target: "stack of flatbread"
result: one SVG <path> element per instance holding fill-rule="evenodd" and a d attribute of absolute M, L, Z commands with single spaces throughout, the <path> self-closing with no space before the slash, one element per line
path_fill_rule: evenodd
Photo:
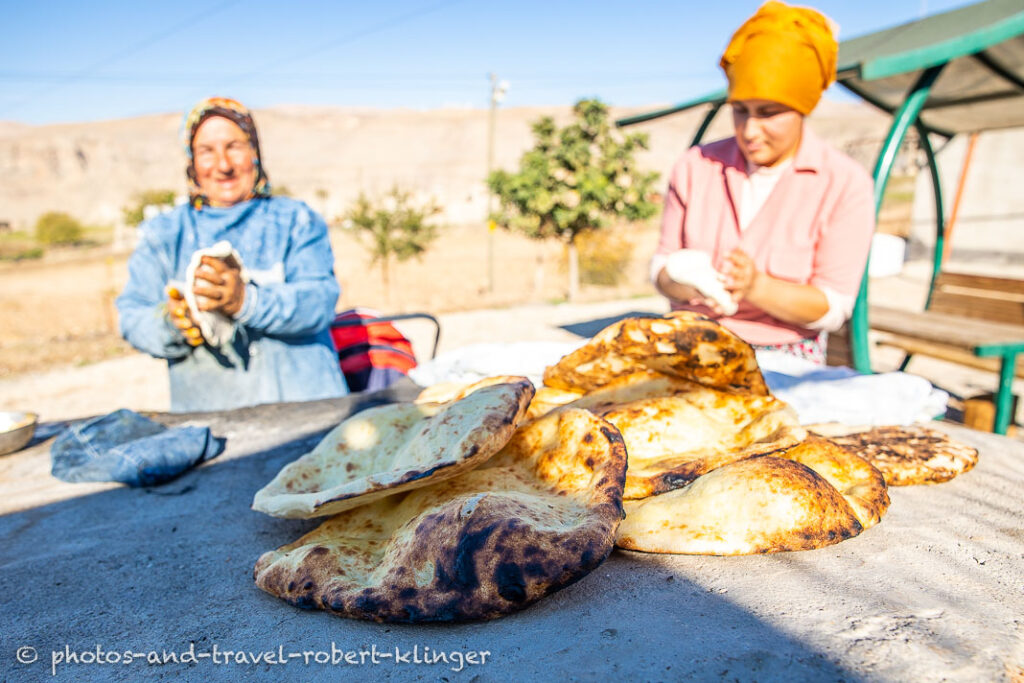
<path fill-rule="evenodd" d="M 415 402 L 372 408 L 341 423 L 311 452 L 285 467 L 254 499 L 253 508 L 278 517 L 329 517 L 318 529 L 260 558 L 254 570 L 257 586 L 293 604 L 366 620 L 411 622 L 489 619 L 518 610 L 587 575 L 614 547 L 660 553 L 732 555 L 815 549 L 848 539 L 879 523 L 889 505 L 886 482 L 936 481 L 974 465 L 968 454 L 937 433 L 911 430 L 849 434 L 833 440 L 801 428 L 793 409 L 769 394 L 751 347 L 711 319 L 691 313 L 631 318 L 613 324 L 547 370 L 539 391 L 523 377 L 493 377 L 471 385 L 447 384 L 426 388 Z M 931 449 L 931 459 L 906 457 L 915 450 Z"/>
<path fill-rule="evenodd" d="M 790 407 L 769 394 L 751 347 L 708 317 L 686 312 L 663 317 L 630 318 L 611 325 L 546 372 L 529 414 L 583 407 L 593 411 L 619 428 L 627 447 L 628 465 L 624 494 L 627 517 L 618 530 L 617 543 L 622 548 L 652 552 L 729 555 L 819 548 L 854 536 L 880 520 L 889 503 L 884 480 L 876 469 L 849 451 L 820 436 L 809 437 Z"/>
<path fill-rule="evenodd" d="M 586 575 L 611 553 L 621 513 L 626 457 L 621 437 L 611 425 L 587 410 L 567 410 L 519 426 L 535 390 L 526 378 L 493 378 L 415 403 L 383 406 L 359 413 L 332 430 L 313 451 L 285 467 L 254 499 L 253 508 L 281 517 L 333 516 L 297 541 L 261 556 L 254 569 L 257 586 L 300 607 L 319 608 L 354 618 L 398 622 L 458 621 L 493 618 L 522 608 Z"/>

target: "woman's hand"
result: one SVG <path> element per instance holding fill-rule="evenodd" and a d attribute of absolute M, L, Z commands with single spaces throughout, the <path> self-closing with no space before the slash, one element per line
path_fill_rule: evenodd
<path fill-rule="evenodd" d="M 168 297 L 167 306 L 168 315 L 172 323 L 181 333 L 189 345 L 195 347 L 200 345 L 204 342 L 200 328 L 193 321 L 187 304 L 182 293 L 174 287 L 167 287 L 166 292 Z"/>
<path fill-rule="evenodd" d="M 667 269 L 663 267 L 659 272 L 656 282 L 656 289 L 673 302 L 694 306 L 700 305 L 709 308 L 718 316 L 722 316 L 726 314 L 717 301 L 706 297 L 695 287 L 676 282 L 669 277 Z"/>
<path fill-rule="evenodd" d="M 242 280 L 240 269 L 220 259 L 203 255 L 200 266 L 195 273 L 196 281 L 193 290 L 197 298 L 197 306 L 202 311 L 218 311 L 232 318 L 241 311 L 245 295 L 245 284 Z"/>
<path fill-rule="evenodd" d="M 737 302 L 750 297 L 752 292 L 758 286 L 763 275 L 756 267 L 752 258 L 743 251 L 737 248 L 728 254 L 722 273 L 724 285 Z"/>
<path fill-rule="evenodd" d="M 723 272 L 723 285 L 737 301 L 745 300 L 781 321 L 804 326 L 818 320 L 830 310 L 828 300 L 823 291 L 813 285 L 796 283 L 775 278 L 757 269 L 752 259 L 743 250 L 735 249 L 727 257 Z"/>

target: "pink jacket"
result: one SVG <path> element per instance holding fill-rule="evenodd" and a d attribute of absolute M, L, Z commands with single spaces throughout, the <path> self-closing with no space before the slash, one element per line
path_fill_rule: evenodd
<path fill-rule="evenodd" d="M 741 233 L 738 218 L 741 188 L 747 167 L 734 137 L 690 148 L 674 166 L 665 202 L 660 240 L 655 254 L 665 255 L 682 248 L 694 248 L 710 252 L 714 266 L 720 270 L 728 253 L 738 247 L 752 257 L 758 269 L 780 279 L 830 289 L 844 296 L 855 297 L 863 274 L 875 226 L 872 181 L 861 166 L 822 141 L 805 124 L 802 140 L 792 165 L 783 172 L 770 196 L 746 230 Z M 769 345 L 790 343 L 816 336 L 818 331 L 783 322 L 743 300 L 735 316 L 720 318 L 720 322 L 751 344 Z M 687 308 L 715 317 L 707 307 L 674 306 Z"/>

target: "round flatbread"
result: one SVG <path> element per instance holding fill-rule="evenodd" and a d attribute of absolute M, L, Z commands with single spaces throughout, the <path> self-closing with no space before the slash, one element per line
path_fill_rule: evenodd
<path fill-rule="evenodd" d="M 795 445 L 806 436 L 794 411 L 787 404 L 770 396 L 723 392 L 689 381 L 648 372 L 617 379 L 604 388 L 590 393 L 568 406 L 590 409 L 616 426 L 626 443 L 629 462 L 624 498 L 630 499 L 644 498 L 682 487 L 702 475 L 730 462 L 773 452 Z"/>
<path fill-rule="evenodd" d="M 284 467 L 275 478 L 255 495 L 252 508 L 277 517 L 304 518 L 330 515 L 391 495 L 455 476 L 486 461 L 506 444 L 522 419 L 534 392 L 529 379 L 520 376 L 495 383 L 484 381 L 463 390 L 459 399 L 443 403 L 395 404 L 368 409 L 346 420 L 328 434 L 313 451 Z"/>
<path fill-rule="evenodd" d="M 955 441 L 942 432 L 917 425 L 906 426 L 883 426 L 846 435 L 828 436 L 832 441 L 849 450 L 870 463 L 880 471 L 889 486 L 898 486 L 941 483 L 950 480 L 974 467 L 978 461 L 978 450 Z"/>
<path fill-rule="evenodd" d="M 541 386 L 537 390 L 527 412 L 527 419 L 535 419 L 544 415 L 555 409 L 579 399 L 584 395 L 582 391 L 573 391 Z"/>
<path fill-rule="evenodd" d="M 616 543 L 620 548 L 658 553 L 737 555 L 813 549 L 836 543 L 859 534 L 863 528 L 850 505 L 831 484 L 809 467 L 789 459 L 765 456 L 733 462 L 702 476 L 683 488 L 645 499 L 625 502 L 626 517 L 619 529 Z"/>
<path fill-rule="evenodd" d="M 509 383 L 514 384 L 525 378 L 518 376 L 492 376 L 472 382 L 443 382 L 424 388 L 416 398 L 414 403 L 446 403 L 464 398 L 471 393 L 485 387 Z"/>
<path fill-rule="evenodd" d="M 741 389 L 757 395 L 768 395 L 768 390 L 757 364 L 752 347 L 727 329 L 709 318 L 692 312 L 679 312 L 663 317 L 637 317 L 621 320 L 602 330 L 583 346 L 569 354 L 544 372 L 544 385 L 571 391 L 592 391 L 609 383 L 613 378 L 634 373 L 640 370 L 652 370 L 668 375 L 688 379 L 706 386 L 721 389 Z"/>
<path fill-rule="evenodd" d="M 811 435 L 797 445 L 779 452 L 776 456 L 796 461 L 812 469 L 834 486 L 850 505 L 864 529 L 870 528 L 879 522 L 887 510 L 890 503 L 886 485 L 882 473 L 868 462 L 830 440 L 817 435 Z"/>
<path fill-rule="evenodd" d="M 521 426 L 506 447 L 483 467 L 435 485 L 388 498 L 337 515 L 297 541 L 260 557 L 254 571 L 257 586 L 299 607 L 324 609 L 346 617 L 389 622 L 443 622 L 488 619 L 516 611 L 585 576 L 608 556 L 622 513 L 621 496 L 626 464 L 624 444 L 613 426 L 586 411 L 569 409 Z"/>

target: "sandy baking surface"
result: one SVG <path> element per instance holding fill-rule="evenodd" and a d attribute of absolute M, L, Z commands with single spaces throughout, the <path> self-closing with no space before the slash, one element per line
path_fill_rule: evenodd
<path fill-rule="evenodd" d="M 978 467 L 945 485 L 890 489 L 892 504 L 881 524 L 842 544 L 814 551 L 738 558 L 659 556 L 617 551 L 590 576 L 523 612 L 486 624 L 432 627 L 367 624 L 298 610 L 254 588 L 251 573 L 256 557 L 312 528 L 313 522 L 276 520 L 248 510 L 252 495 L 286 463 L 314 446 L 321 434 L 351 409 L 350 398 L 312 404 L 265 406 L 204 418 L 216 434 L 228 437 L 228 450 L 218 459 L 161 488 L 130 489 L 114 484 L 67 484 L 50 477 L 46 442 L 0 460 L 0 591 L 11 597 L 0 614 L 9 653 L 0 658 L 0 680 L 50 680 L 52 652 L 110 650 L 228 650 L 303 652 L 340 649 L 488 651 L 490 660 L 457 672 L 442 664 L 397 663 L 387 659 L 352 671 L 360 678 L 407 680 L 639 679 L 838 680 L 960 681 L 1019 680 L 1024 673 L 1024 505 L 1024 443 L 943 424 L 953 436 L 982 450 Z M 59 427 L 55 420 L 102 413 L 124 406 L 140 410 L 165 410 L 168 402 L 164 363 L 136 354 L 98 364 L 0 380 L 0 408 L 34 409 L 44 417 L 44 435 Z M 661 298 L 647 297 L 580 304 L 532 305 L 441 314 L 441 351 L 497 340 L 572 342 L 627 313 L 665 311 Z M 217 680 L 327 677 L 343 673 L 328 665 L 215 664 L 202 658 L 196 665 L 56 665 L 57 677 L 66 680 L 135 680 L 142 676 Z M 914 360 L 944 386 L 979 387 L 993 377 Z M 905 280 L 876 283 L 876 295 L 913 304 L 913 267 Z M 416 322 L 404 325 L 421 358 L 429 355 L 432 327 Z M 22 647 L 33 647 L 40 661 L 22 665 L 9 655 Z"/>
<path fill-rule="evenodd" d="M 732 558 L 652 555 L 617 551 L 589 576 L 518 614 L 483 624 L 425 626 L 377 625 L 297 609 L 254 588 L 251 568 L 261 553 L 293 540 L 316 524 L 312 521 L 279 520 L 248 510 L 253 494 L 285 464 L 307 450 L 350 409 L 348 398 L 311 404 L 277 405 L 203 417 L 216 433 L 229 438 L 225 454 L 170 484 L 150 489 L 62 484 L 46 476 L 49 460 L 45 443 L 0 460 L 0 537 L 0 588 L 7 597 L 1 615 L 5 652 L 0 659 L 0 678 L 8 680 L 137 680 L 141 677 L 208 680 L 305 680 L 353 674 L 359 679 L 422 680 L 807 680 L 964 681 L 1019 680 L 1024 662 L 1024 511 L 1024 443 L 949 426 L 951 436 L 981 449 L 978 467 L 943 485 L 890 489 L 891 506 L 881 523 L 847 542 L 813 551 Z M 380 660 L 360 666 L 302 663 L 301 656 L 285 665 L 214 663 L 209 657 L 194 664 L 51 664 L 55 652 L 194 651 L 331 652 L 332 643 L 341 650 L 489 652 L 489 661 L 454 672 L 451 665 Z"/>

